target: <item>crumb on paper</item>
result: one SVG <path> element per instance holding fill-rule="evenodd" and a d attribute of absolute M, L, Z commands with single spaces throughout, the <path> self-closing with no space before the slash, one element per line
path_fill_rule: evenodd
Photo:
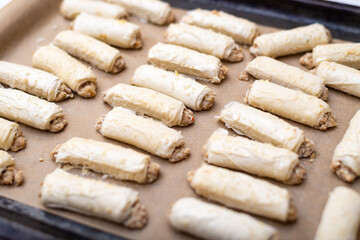
<path fill-rule="evenodd" d="M 38 159 L 39 162 L 43 162 L 44 160 L 44 158 L 42 158 Z"/>
<path fill-rule="evenodd" d="M 45 41 L 45 38 L 43 37 L 39 38 L 36 40 L 37 45 L 38 44 L 41 43 Z"/>
<path fill-rule="evenodd" d="M 58 29 L 58 27 L 55 23 L 52 27 L 52 28 L 54 31 Z"/>

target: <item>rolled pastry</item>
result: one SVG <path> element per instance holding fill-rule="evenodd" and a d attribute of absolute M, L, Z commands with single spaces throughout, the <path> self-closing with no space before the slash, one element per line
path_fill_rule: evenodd
<path fill-rule="evenodd" d="M 208 87 L 197 82 L 190 78 L 182 76 L 176 72 L 172 72 L 166 71 L 156 67 L 149 65 L 143 65 L 137 68 L 131 80 L 131 84 L 142 87 L 148 88 L 159 92 L 174 98 L 184 103 L 188 107 L 195 111 L 206 110 L 210 108 L 213 104 L 215 100 L 215 92 Z"/>
<path fill-rule="evenodd" d="M 231 62 L 238 62 L 242 61 L 243 57 L 242 49 L 238 46 L 232 38 L 222 34 L 213 31 L 208 29 L 204 29 L 199 27 L 182 23 L 178 24 L 171 24 L 163 35 L 168 43 L 179 45 L 185 47 L 207 54 L 213 55 L 221 59 L 227 60 Z"/>
<path fill-rule="evenodd" d="M 41 188 L 41 201 L 46 207 L 63 209 L 112 221 L 123 225 L 129 228 L 143 228 L 147 222 L 147 213 L 145 208 L 139 201 L 139 192 L 126 187 L 123 187 L 97 180 L 85 178 L 68 173 L 61 169 L 57 169 L 46 176 Z"/>
<path fill-rule="evenodd" d="M 17 64 L 4 61 L 0 61 L 0 83 L 5 84 L 13 88 L 19 89 L 26 92 L 37 96 L 45 99 L 49 101 L 61 101 L 65 99 L 73 96 L 71 91 L 58 77 L 46 72 L 40 70 L 25 66 Z"/>
<path fill-rule="evenodd" d="M 0 88 L 0 117 L 6 118 L 15 121 L 20 122 L 29 126 L 43 130 L 48 130 L 52 132 L 58 132 L 62 130 L 67 124 L 67 122 L 64 118 L 64 114 L 62 108 L 54 103 L 51 103 L 47 101 L 15 89 L 8 89 Z"/>
<path fill-rule="evenodd" d="M 133 48 L 138 49 L 142 47 L 140 28 L 138 25 L 128 22 L 124 20 L 119 20 L 101 17 L 90 15 L 91 14 L 81 13 L 75 20 L 73 24 L 73 30 L 87 35 L 95 38 L 109 44 L 123 48 Z"/>
<path fill-rule="evenodd" d="M 250 49 L 250 53 L 255 56 L 267 56 L 275 58 L 277 57 L 299 53 L 311 50 L 318 45 L 330 43 L 331 39 L 331 35 L 329 31 L 321 24 L 315 23 L 307 26 L 299 27 L 289 30 L 284 30 L 272 33 L 264 34 L 259 36 L 255 38 L 253 45 Z"/>
<path fill-rule="evenodd" d="M 300 166 L 298 155 L 287 149 L 275 147 L 272 145 L 258 142 L 242 137 L 235 137 L 229 136 L 227 130 L 226 130 L 220 128 L 212 134 L 207 143 L 203 148 L 204 154 L 204 158 L 207 163 L 222 167 L 243 171 L 260 176 L 267 177 L 289 184 L 297 184 L 301 183 L 305 176 L 306 169 L 301 165 Z"/>
<path fill-rule="evenodd" d="M 117 4 L 124 7 L 129 13 L 143 20 L 148 21 L 155 24 L 160 25 L 168 24 L 175 21 L 175 16 L 173 13 L 169 4 L 165 2 L 157 0 L 106 0 L 109 2 Z"/>
<path fill-rule="evenodd" d="M 14 184 L 18 186 L 22 184 L 23 180 L 23 177 L 22 172 L 15 168 L 15 162 L 12 156 L 8 153 L 2 150 L 0 150 L 0 186 L 3 185 L 10 185 Z"/>
<path fill-rule="evenodd" d="M 214 240 L 222 239 L 233 240 L 245 239 L 260 240 L 274 240 L 278 239 L 278 234 L 276 230 L 270 226 L 259 221 L 249 215 L 243 213 L 239 213 L 219 206 L 201 201 L 194 198 L 186 197 L 180 199 L 175 202 L 171 209 L 169 218 L 171 226 L 178 230 L 194 235 L 203 239 Z"/>
<path fill-rule="evenodd" d="M 116 5 L 107 3 L 100 1 L 77 0 L 63 0 L 62 5 L 61 3 L 60 11 L 62 15 L 69 19 L 75 19 L 77 15 L 83 12 L 104 17 L 113 18 L 122 18 L 127 16 L 127 12 L 123 7 Z"/>
<path fill-rule="evenodd" d="M 330 194 L 329 198 L 323 211 L 321 219 L 314 240 L 336 240 L 340 239 L 345 240 L 356 240 L 358 235 L 357 233 L 360 221 L 360 198 L 359 194 L 355 191 L 347 187 L 339 186 L 334 189 Z"/>
<path fill-rule="evenodd" d="M 62 79 L 66 85 L 70 87 L 74 92 L 83 97 L 92 97 L 96 95 L 97 79 L 91 68 L 86 66 L 71 56 L 61 49 L 53 45 L 48 45 L 40 48 L 33 54 L 32 61 L 33 66 L 56 75 Z"/>
<path fill-rule="evenodd" d="M 162 43 L 158 43 L 149 50 L 148 57 L 148 61 L 155 66 L 168 70 L 173 71 L 177 71 L 181 73 L 194 76 L 198 79 L 204 80 L 213 83 L 219 83 L 225 78 L 228 68 L 224 65 L 223 65 L 219 59 L 211 55 L 204 54 L 190 49 L 175 45 Z"/>
<path fill-rule="evenodd" d="M 319 77 L 324 79 L 326 85 L 330 87 L 357 97 L 360 97 L 360 71 L 350 67 L 333 62 L 322 61 L 313 72 Z"/>
<path fill-rule="evenodd" d="M 313 49 L 312 53 L 307 53 L 300 59 L 300 63 L 306 67 L 310 69 L 318 66 L 322 62 L 326 61 L 330 62 L 334 62 L 348 66 L 353 68 L 360 69 L 360 43 L 337 43 L 335 44 L 327 44 L 318 46 Z"/>
<path fill-rule="evenodd" d="M 139 153 L 131 149 L 125 148 L 111 144 L 83 138 L 74 137 L 62 144 L 55 147 L 51 154 L 52 157 L 55 162 L 61 164 L 69 164 L 77 166 L 82 166 L 97 172 L 108 175 L 116 179 L 132 181 L 139 183 L 150 183 L 157 179 L 159 173 L 160 167 L 158 164 L 152 162 L 149 156 L 144 154 Z"/>
<path fill-rule="evenodd" d="M 310 157 L 314 151 L 314 142 L 304 136 L 304 132 L 300 129 L 291 125 L 274 115 L 240 103 L 238 102 L 231 102 L 226 105 L 217 118 L 223 122 L 224 122 L 227 127 L 232 129 L 239 134 L 247 136 L 255 140 L 266 143 L 270 143 L 275 146 L 288 149 L 299 154 L 300 157 Z"/>
<path fill-rule="evenodd" d="M 0 117 L 0 148 L 5 150 L 18 151 L 26 147 L 26 140 L 18 124 L 4 119 Z"/>
<path fill-rule="evenodd" d="M 61 32 L 57 34 L 53 42 L 53 44 L 67 52 L 72 55 L 92 64 L 98 68 L 106 72 L 115 73 L 122 71 L 125 67 L 125 62 L 120 53 L 120 51 L 100 41 L 88 36 L 74 31 L 67 30 Z"/>
<path fill-rule="evenodd" d="M 258 79 L 268 80 L 277 84 L 290 88 L 302 91 L 306 93 L 320 98 L 326 100 L 328 96 L 328 91 L 324 84 L 324 79 L 307 72 L 295 67 L 291 66 L 269 57 L 263 56 L 259 56 L 247 64 L 245 71 L 253 76 Z"/>
<path fill-rule="evenodd" d="M 322 100 L 310 95 L 304 93 L 300 91 L 293 90 L 267 81 L 259 80 L 254 82 L 246 94 L 245 101 L 250 105 L 283 117 L 315 128 L 321 130 L 325 130 L 328 128 L 336 126 L 336 121 L 328 104 Z"/>
<path fill-rule="evenodd" d="M 127 108 L 140 114 L 146 115 L 161 120 L 165 124 L 169 126 L 187 126 L 193 123 L 194 119 L 192 111 L 186 108 L 182 102 L 168 96 L 147 88 L 138 87 L 120 83 L 107 90 L 103 94 L 103 100 L 113 107 L 122 107 Z"/>
<path fill-rule="evenodd" d="M 284 222 L 296 220 L 296 211 L 289 192 L 285 189 L 269 183 L 265 181 L 254 178 L 245 174 L 205 164 L 204 164 L 194 172 L 192 170 L 188 175 L 188 181 L 197 194 L 209 199 L 223 204 L 229 207 L 266 217 Z"/>
<path fill-rule="evenodd" d="M 142 117 L 127 109 L 120 107 L 116 107 L 108 113 L 99 117 L 96 127 L 97 131 L 106 137 L 121 141 L 139 148 L 160 157 L 168 159 L 171 162 L 176 162 L 184 159 L 188 157 L 190 153 L 190 149 L 185 147 L 185 143 L 184 138 L 179 131 L 170 128 L 160 122 L 147 118 Z"/>
<path fill-rule="evenodd" d="M 195 10 L 189 11 L 182 17 L 181 21 L 187 24 L 194 25 L 207 29 L 211 29 L 216 32 L 222 33 L 231 37 L 237 42 L 246 44 L 251 45 L 254 39 L 258 35 L 258 31 L 255 23 L 249 21 L 243 18 L 240 18 L 222 11 L 218 11 L 214 10 L 212 11 L 201 9 L 197 9 Z"/>

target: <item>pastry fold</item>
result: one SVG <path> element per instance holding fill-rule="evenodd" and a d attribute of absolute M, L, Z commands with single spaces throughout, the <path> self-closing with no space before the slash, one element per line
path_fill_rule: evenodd
<path fill-rule="evenodd" d="M 131 84 L 142 87 L 148 88 L 164 94 L 174 98 L 184 103 L 188 107 L 195 111 L 206 110 L 210 108 L 213 104 L 215 100 L 215 92 L 208 87 L 197 82 L 190 78 L 182 76 L 176 72 L 165 71 L 165 70 L 149 65 L 143 65 L 137 68 L 131 80 Z"/>
<path fill-rule="evenodd" d="M 169 218 L 171 226 L 180 231 L 182 231 L 204 239 L 213 240 L 223 239 L 232 240 L 246 239 L 259 240 L 274 240 L 278 239 L 278 234 L 276 230 L 270 226 L 257 220 L 249 215 L 243 213 L 239 213 L 219 206 L 201 201 L 194 198 L 186 197 L 178 200 L 174 203 L 171 209 Z"/>
<path fill-rule="evenodd" d="M 207 143 L 203 148 L 205 161 L 210 164 L 218 166 L 242 171 L 264 177 L 268 177 L 288 184 L 300 184 L 304 178 L 306 170 L 301 164 L 300 166 L 298 155 L 287 149 L 275 147 L 272 145 L 258 142 L 242 137 L 235 137 L 229 136 L 227 130 L 226 130 L 220 128 L 212 134 Z"/>
<path fill-rule="evenodd" d="M 74 31 L 67 30 L 61 32 L 57 34 L 53 42 L 53 44 L 67 52 L 72 55 L 92 64 L 98 68 L 106 72 L 113 73 L 117 73 L 123 70 L 125 66 L 125 62 L 120 53 L 120 51 L 96 39 L 91 37 Z"/>
<path fill-rule="evenodd" d="M 129 228 L 143 228 L 147 222 L 147 213 L 145 208 L 139 201 L 139 192 L 126 187 L 123 187 L 97 180 L 85 178 L 68 173 L 61 169 L 57 169 L 46 176 L 41 188 L 41 201 L 46 207 L 63 209 L 112 221 L 123 225 Z"/>
<path fill-rule="evenodd" d="M 47 101 L 15 89 L 8 89 L 0 88 L 0 116 L 7 119 L 15 121 L 20 122 L 29 126 L 43 130 L 48 130 L 52 132 L 59 132 L 66 126 L 67 122 L 64 118 L 64 114 L 62 108 L 54 103 L 51 103 Z"/>
<path fill-rule="evenodd" d="M 292 203 L 292 199 L 289 192 L 285 188 L 281 188 L 266 181 L 260 180 L 239 172 L 231 171 L 226 169 L 204 164 L 194 172 L 189 172 L 188 177 L 188 181 L 197 194 L 209 199 L 233 208 L 284 222 L 296 220 L 296 211 Z"/>
<path fill-rule="evenodd" d="M 85 0 L 63 0 L 60 9 L 61 14 L 65 17 L 69 19 L 75 19 L 78 14 L 83 13 L 87 13 L 104 17 L 113 18 L 122 18 L 127 16 L 126 10 L 122 7 L 117 5 L 106 3 L 101 1 Z"/>
<path fill-rule="evenodd" d="M 10 185 L 14 184 L 18 186 L 22 184 L 23 180 L 23 176 L 21 171 L 15 168 L 15 162 L 12 156 L 8 153 L 6 151 L 0 150 L 0 186 L 3 185 Z"/>
<path fill-rule="evenodd" d="M 207 54 L 214 55 L 215 57 L 233 62 L 238 62 L 242 61 L 243 57 L 242 49 L 239 47 L 231 37 L 218 33 L 208 29 L 204 29 L 199 27 L 181 23 L 179 24 L 171 24 L 168 28 L 164 34 L 165 40 L 169 43 L 178 45 L 198 51 Z"/>
<path fill-rule="evenodd" d="M 22 65 L 17 64 L 4 61 L 0 61 L 0 83 L 5 84 L 13 88 L 19 89 L 26 92 L 31 94 L 45 99 L 49 101 L 61 101 L 65 99 L 73 96 L 71 90 L 65 86 L 62 80 L 50 73 Z"/>
<path fill-rule="evenodd" d="M 135 113 L 127 109 L 120 107 L 115 107 L 114 109 L 99 118 L 96 128 L 103 136 L 117 140 L 134 146 L 160 157 L 168 159 L 171 162 L 176 162 L 184 159 L 188 157 L 190 153 L 190 149 L 185 147 L 185 143 L 184 138 L 179 131 L 170 128 L 158 121 L 136 115 Z"/>
<path fill-rule="evenodd" d="M 128 85 L 120 83 L 107 90 L 103 93 L 103 100 L 113 107 L 122 107 L 127 108 L 140 114 L 149 116 L 161 120 L 165 124 L 169 126 L 186 126 L 193 123 L 194 119 L 192 111 L 186 108 L 182 102 L 173 98 L 150 89 Z"/>
<path fill-rule="evenodd" d="M 358 235 L 357 233 L 360 221 L 360 195 L 355 191 L 347 187 L 341 186 L 337 187 L 331 192 L 325 207 L 322 214 L 321 218 L 314 240 L 336 240 L 340 239 L 347 240 L 356 240 Z"/>
<path fill-rule="evenodd" d="M 18 151 L 26 147 L 26 141 L 18 124 L 4 119 L 0 117 L 0 148 L 6 150 Z"/>
<path fill-rule="evenodd" d="M 246 19 L 237 17 L 233 15 L 226 13 L 222 11 L 212 10 L 212 11 L 201 9 L 194 9 L 196 10 L 189 11 L 182 17 L 181 21 L 187 24 L 194 25 L 207 29 L 211 29 L 216 32 L 222 33 L 231 37 L 237 42 L 246 44 L 251 45 L 254 39 L 258 35 L 258 31 L 256 27 L 256 24 Z"/>
<path fill-rule="evenodd" d="M 104 42 L 108 44 L 123 48 L 141 48 L 142 44 L 141 37 L 140 28 L 138 25 L 122 20 L 113 19 L 95 16 L 86 13 L 82 13 L 74 21 L 72 26 L 73 30 L 95 38 Z"/>
<path fill-rule="evenodd" d="M 199 79 L 207 81 L 211 83 L 219 83 L 225 78 L 228 68 L 224 65 L 223 65 L 219 59 L 211 55 L 204 54 L 190 49 L 175 45 L 162 43 L 158 43 L 149 50 L 148 56 L 148 60 L 152 65 L 168 70 L 173 71 L 177 71 L 181 73 L 193 76 Z"/>
<path fill-rule="evenodd" d="M 325 44 L 329 43 L 331 40 L 331 36 L 329 31 L 321 24 L 316 23 L 309 25 L 295 28 L 288 30 L 284 30 L 266 34 L 261 35 L 255 38 L 253 45 L 250 49 L 250 53 L 255 56 L 267 56 L 275 58 L 281 56 L 290 55 L 307 51 L 311 51 L 312 49 L 318 45 Z"/>
<path fill-rule="evenodd" d="M 66 85 L 79 95 L 83 97 L 91 97 L 95 96 L 96 92 L 97 83 L 97 79 L 91 68 L 86 66 L 71 56 L 61 49 L 53 45 L 48 45 L 40 48 L 33 54 L 32 61 L 33 66 L 35 67 L 51 73 L 57 76 L 64 81 Z"/>
<path fill-rule="evenodd" d="M 15 165 L 15 163 L 13 157 L 8 153 L 6 151 L 0 150 L 0 177 L 4 171 L 5 171 L 7 167 Z"/>
<path fill-rule="evenodd" d="M 245 101 L 250 105 L 283 117 L 321 130 L 325 130 L 328 128 L 337 126 L 336 125 L 335 119 L 328 104 L 322 100 L 313 96 L 304 93 L 300 91 L 290 89 L 267 81 L 257 80 L 252 85 L 246 94 Z"/>

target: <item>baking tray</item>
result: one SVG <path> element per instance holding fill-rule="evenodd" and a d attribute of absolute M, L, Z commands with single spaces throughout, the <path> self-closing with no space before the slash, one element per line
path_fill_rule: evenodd
<path fill-rule="evenodd" d="M 186 173 L 199 167 L 202 162 L 201 148 L 215 129 L 225 127 L 214 118 L 229 101 L 242 101 L 251 82 L 238 81 L 237 75 L 252 58 L 245 48 L 245 60 L 240 63 L 224 63 L 231 69 L 226 79 L 219 85 L 203 83 L 215 90 L 217 94 L 216 103 L 209 111 L 195 113 L 195 124 L 185 128 L 175 128 L 182 131 L 187 144 L 191 149 L 191 158 L 174 164 L 152 156 L 153 160 L 161 165 L 161 176 L 154 184 L 144 185 L 105 179 L 115 184 L 127 186 L 139 191 L 141 195 L 141 202 L 147 207 L 149 215 L 149 224 L 142 230 L 128 230 L 120 226 L 103 220 L 87 217 L 61 210 L 46 209 L 42 206 L 38 197 L 41 182 L 47 174 L 55 169 L 56 165 L 50 158 L 49 154 L 54 147 L 74 136 L 89 138 L 126 146 L 115 141 L 104 138 L 94 130 L 94 125 L 98 116 L 112 109 L 101 100 L 101 92 L 118 83 L 128 83 L 136 67 L 146 63 L 146 56 L 149 48 L 159 41 L 163 41 L 162 34 L 166 28 L 143 23 L 131 18 L 130 20 L 141 26 L 144 43 L 143 50 L 121 50 L 128 67 L 118 75 L 108 74 L 93 68 L 99 80 L 98 95 L 92 99 L 84 99 L 79 97 L 59 103 L 63 108 L 69 124 L 63 132 L 55 134 L 41 131 L 20 124 L 28 143 L 27 148 L 17 153 L 12 153 L 19 168 L 23 170 L 25 177 L 24 185 L 20 187 L 0 187 L 0 229 L 16 229 L 18 235 L 4 233 L 7 239 L 37 239 L 41 236 L 57 238 L 77 238 L 110 239 L 118 237 L 137 239 L 193 239 L 191 236 L 174 231 L 169 225 L 166 217 L 171 204 L 181 197 L 188 196 L 200 198 L 191 190 L 186 181 Z M 321 214 L 329 193 L 335 186 L 346 185 L 360 191 L 359 181 L 349 185 L 338 180 L 329 168 L 331 157 L 334 149 L 346 130 L 350 119 L 360 107 L 359 99 L 331 89 L 328 102 L 337 118 L 339 126 L 334 129 L 323 132 L 289 121 L 290 123 L 303 129 L 306 135 L 316 142 L 317 157 L 315 161 L 302 160 L 307 170 L 307 179 L 300 186 L 288 186 L 269 180 L 269 181 L 290 190 L 299 213 L 299 219 L 296 223 L 285 224 L 258 217 L 257 218 L 278 229 L 281 239 L 313 239 Z M 279 28 L 288 28 L 318 21 L 330 28 L 334 36 L 346 40 L 358 40 L 360 28 L 359 20 L 360 16 L 358 8 L 326 3 L 321 1 L 269 1 L 241 1 L 190 0 L 186 1 L 168 1 L 175 7 L 192 9 L 198 7 L 213 9 L 221 9 L 264 25 L 270 25 Z M 69 28 L 70 22 L 65 20 L 58 12 L 59 0 L 15 0 L 0 12 L 0 59 L 27 65 L 31 65 L 31 55 L 38 47 L 50 43 L 55 35 L 60 31 Z M 298 60 L 301 55 L 296 55 L 279 59 L 295 66 L 300 66 Z M 261 26 L 260 33 L 276 31 L 273 27 Z M 184 14 L 185 10 L 175 9 L 175 13 L 178 19 Z M 98 174 L 87 173 L 87 177 L 101 178 Z M 74 169 L 74 174 L 81 174 L 81 171 Z M 44 158 L 45 162 L 39 162 L 39 158 Z"/>

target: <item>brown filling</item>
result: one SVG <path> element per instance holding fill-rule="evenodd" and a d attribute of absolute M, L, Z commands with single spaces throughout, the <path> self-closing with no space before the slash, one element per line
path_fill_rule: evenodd
<path fill-rule="evenodd" d="M 126 65 L 125 61 L 124 60 L 120 55 L 116 60 L 116 61 L 112 70 L 111 71 L 111 68 L 109 72 L 114 73 L 118 73 L 124 69 Z"/>
<path fill-rule="evenodd" d="M 194 118 L 193 113 L 192 111 L 186 108 L 184 108 L 182 118 L 180 124 L 180 126 L 187 126 L 193 123 L 194 122 Z"/>
<path fill-rule="evenodd" d="M 325 130 L 331 127 L 333 127 L 337 126 L 337 124 L 334 115 L 333 116 L 332 112 L 327 112 L 323 117 L 320 122 L 318 126 L 314 128 L 321 130 Z"/>
<path fill-rule="evenodd" d="M 180 161 L 186 158 L 190 155 L 190 148 L 185 147 L 185 145 L 182 145 L 175 148 L 171 157 L 168 161 L 172 163 Z"/>
<path fill-rule="evenodd" d="M 286 221 L 292 222 L 296 220 L 297 218 L 297 213 L 292 199 L 290 199 L 289 202 L 289 207 L 287 216 Z"/>
<path fill-rule="evenodd" d="M 244 81 L 249 81 L 250 77 L 248 73 L 244 71 L 240 72 L 240 74 L 238 75 L 238 79 Z"/>
<path fill-rule="evenodd" d="M 136 40 L 132 47 L 132 48 L 137 49 L 141 49 L 142 47 L 141 33 L 139 32 L 137 32 L 135 36 L 135 40 Z"/>
<path fill-rule="evenodd" d="M 301 57 L 299 61 L 301 65 L 305 66 L 307 69 L 311 69 L 315 67 L 313 60 L 313 56 L 312 53 L 307 53 L 305 54 Z"/>
<path fill-rule="evenodd" d="M 325 88 L 324 89 L 320 96 L 318 97 L 325 101 L 328 99 L 328 90 L 329 89 Z"/>
<path fill-rule="evenodd" d="M 332 162 L 331 167 L 332 169 L 340 179 L 346 182 L 353 182 L 357 176 L 349 167 L 343 164 L 343 162 L 339 161 L 337 161 L 333 163 Z"/>
<path fill-rule="evenodd" d="M 26 147 L 26 140 L 24 136 L 23 135 L 22 131 L 19 128 L 15 134 L 11 148 L 12 149 L 10 150 L 15 152 L 20 150 Z"/>
<path fill-rule="evenodd" d="M 16 186 L 18 186 L 22 184 L 23 180 L 23 176 L 22 171 L 18 170 L 13 166 L 9 166 L 11 167 L 7 167 L 5 171 L 0 174 L 0 185 L 11 185 L 15 183 Z"/>
<path fill-rule="evenodd" d="M 88 81 L 83 83 L 79 86 L 77 93 L 79 95 L 86 98 L 94 97 L 96 94 L 96 89 L 97 87 L 95 82 L 92 82 Z"/>
<path fill-rule="evenodd" d="M 286 184 L 292 185 L 299 184 L 304 180 L 306 172 L 306 170 L 303 165 L 299 164 L 295 166 L 289 179 L 284 182 Z"/>
<path fill-rule="evenodd" d="M 165 24 L 169 24 L 175 22 L 176 18 L 173 12 L 171 11 L 168 16 L 165 22 Z"/>
<path fill-rule="evenodd" d="M 59 87 L 57 95 L 55 101 L 61 101 L 68 98 L 73 98 L 74 95 L 73 94 L 70 88 L 69 88 L 63 83 L 61 83 L 60 87 Z"/>
<path fill-rule="evenodd" d="M 227 73 L 229 69 L 224 65 L 221 64 L 218 76 L 220 80 L 221 78 L 221 80 L 225 79 Z"/>
<path fill-rule="evenodd" d="M 144 206 L 138 202 L 137 200 L 131 208 L 131 212 L 128 218 L 124 220 L 123 225 L 126 227 L 133 229 L 138 229 L 142 228 L 146 225 L 148 220 L 147 213 L 147 212 Z"/>
<path fill-rule="evenodd" d="M 67 124 L 67 121 L 62 117 L 58 117 L 56 118 L 50 122 L 49 128 L 50 132 L 58 132 L 62 130 Z"/>
<path fill-rule="evenodd" d="M 305 137 L 303 142 L 298 151 L 298 153 L 299 157 L 303 158 L 310 157 L 315 151 L 315 145 L 313 141 Z"/>
<path fill-rule="evenodd" d="M 158 178 L 160 170 L 160 165 L 152 162 L 150 162 L 150 164 L 148 166 L 146 179 L 146 183 L 151 183 L 153 182 Z"/>
<path fill-rule="evenodd" d="M 210 108 L 213 104 L 215 100 L 215 93 L 212 91 L 209 92 L 205 95 L 204 96 L 200 104 L 200 110 L 206 110 Z"/>
<path fill-rule="evenodd" d="M 230 61 L 231 62 L 239 62 L 243 60 L 244 56 L 243 52 L 242 51 L 241 47 L 240 47 L 236 44 L 234 48 L 232 50 L 230 55 L 226 60 Z"/>
<path fill-rule="evenodd" d="M 100 115 L 102 116 L 98 117 L 97 122 L 95 126 L 95 128 L 99 133 L 101 130 L 102 124 L 105 118 L 105 115 Z"/>
<path fill-rule="evenodd" d="M 262 55 L 261 51 L 258 47 L 256 43 L 254 43 L 252 47 L 251 46 L 249 50 L 251 54 L 252 55 L 255 57 L 260 56 Z"/>

